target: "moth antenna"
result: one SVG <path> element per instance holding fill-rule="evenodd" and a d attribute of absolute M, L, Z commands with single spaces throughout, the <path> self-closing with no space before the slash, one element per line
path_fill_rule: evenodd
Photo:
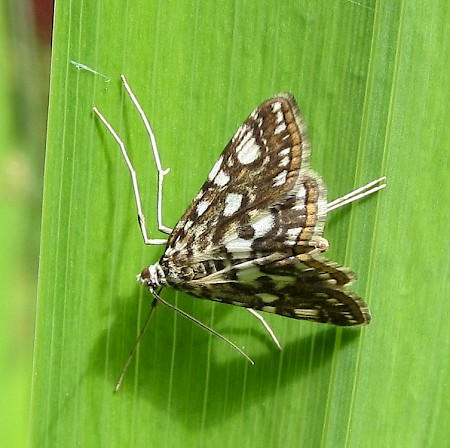
<path fill-rule="evenodd" d="M 171 304 L 163 299 L 155 292 L 153 293 L 157 300 L 167 307 L 175 311 L 181 315 L 194 323 L 203 329 L 216 336 L 221 339 L 237 351 L 253 365 L 255 364 L 253 360 L 241 349 L 235 344 L 227 338 L 202 322 L 198 320 L 184 311 L 174 305 Z"/>
<path fill-rule="evenodd" d="M 117 393 L 123 382 L 124 377 L 132 360 L 136 353 L 138 345 L 147 331 L 151 322 L 152 317 L 155 309 L 158 303 L 158 299 L 155 297 L 152 302 L 150 311 L 146 320 L 145 324 L 136 340 L 134 345 L 123 367 L 119 378 L 116 384 L 115 389 Z"/>

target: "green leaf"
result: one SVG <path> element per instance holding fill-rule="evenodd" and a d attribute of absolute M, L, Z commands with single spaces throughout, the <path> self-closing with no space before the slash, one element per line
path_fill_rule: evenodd
<path fill-rule="evenodd" d="M 450 361 L 448 294 L 448 151 L 449 73 L 448 6 L 443 2 L 433 7 L 417 2 L 220 1 L 216 2 L 113 2 L 56 3 L 56 11 L 47 151 L 32 409 L 32 444 L 36 446 L 311 446 L 443 446 L 447 442 L 446 423 L 450 417 L 443 392 Z M 352 267 L 361 279 L 352 287 L 368 301 L 374 320 L 368 328 L 345 330 L 266 315 L 285 348 L 280 355 L 255 320 L 245 310 L 199 300 L 165 289 L 165 297 L 242 346 L 257 362 L 253 368 L 226 345 L 161 306 L 118 395 L 113 393 L 115 383 L 148 311 L 151 297 L 134 282 L 134 275 L 161 255 L 163 248 L 144 247 L 136 220 L 130 179 L 116 143 L 90 111 L 95 104 L 122 136 L 136 165 L 151 235 L 160 237 L 155 226 L 156 172 L 141 121 L 120 86 L 119 75 L 124 72 L 152 122 L 164 167 L 171 167 L 164 189 L 164 222 L 174 226 L 236 128 L 257 104 L 281 90 L 294 92 L 308 122 L 313 146 L 312 165 L 328 183 L 330 200 L 386 173 L 389 184 L 387 190 L 330 215 L 325 234 L 331 243 L 330 258 Z M 71 61 L 83 64 L 106 77 L 75 66 Z"/>

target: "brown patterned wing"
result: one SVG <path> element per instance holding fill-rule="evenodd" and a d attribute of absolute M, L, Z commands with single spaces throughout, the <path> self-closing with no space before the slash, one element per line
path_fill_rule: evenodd
<path fill-rule="evenodd" d="M 169 273 L 169 282 L 179 280 L 180 275 L 184 275 L 186 279 L 193 276 L 207 275 L 211 270 L 219 270 L 236 263 L 276 253 L 279 259 L 299 253 L 299 247 L 304 247 L 303 251 L 307 251 L 316 246 L 316 241 L 322 234 L 326 213 L 326 190 L 321 178 L 309 168 L 310 147 L 306 127 L 294 98 L 288 94 L 279 94 L 267 100 L 252 113 L 238 130 L 211 171 L 204 185 L 173 231 L 169 239 L 166 252 L 160 262 Z M 185 268 L 182 274 L 179 269 L 180 265 Z"/>
<path fill-rule="evenodd" d="M 195 296 L 281 315 L 287 317 L 343 326 L 365 325 L 370 323 L 371 316 L 366 304 L 355 294 L 347 289 L 356 278 L 355 274 L 350 270 L 321 256 L 312 257 L 300 255 L 267 264 L 260 260 L 235 266 L 229 270 L 225 270 L 185 284 L 182 289 Z"/>

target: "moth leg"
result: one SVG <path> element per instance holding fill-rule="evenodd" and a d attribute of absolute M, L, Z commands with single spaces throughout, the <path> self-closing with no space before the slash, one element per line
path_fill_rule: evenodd
<path fill-rule="evenodd" d="M 162 167 L 158 150 L 155 136 L 153 132 L 148 119 L 140 104 L 137 99 L 126 80 L 125 76 L 121 74 L 121 78 L 123 85 L 135 107 L 139 113 L 149 137 L 153 154 L 158 172 L 158 184 L 157 215 L 158 229 L 163 233 L 170 234 L 172 233 L 172 229 L 162 224 L 162 188 L 164 176 L 170 172 L 170 167 L 164 170 Z"/>
<path fill-rule="evenodd" d="M 280 343 L 273 330 L 262 316 L 254 310 L 250 308 L 246 308 L 249 312 L 259 320 L 269 334 L 275 344 L 280 351 L 282 350 L 281 344 Z"/>
<path fill-rule="evenodd" d="M 383 176 L 345 195 L 332 201 L 327 204 L 327 212 L 329 212 L 345 205 L 363 198 L 385 188 L 387 186 L 385 182 L 387 176 Z"/>
<path fill-rule="evenodd" d="M 124 144 L 123 142 L 110 124 L 95 106 L 93 111 L 103 123 L 116 141 L 119 146 L 126 163 L 131 176 L 135 200 L 140 228 L 145 244 L 150 245 L 163 245 L 167 243 L 167 240 L 163 239 L 149 239 L 146 227 L 145 216 L 142 209 L 142 205 L 139 190 L 136 173 L 130 160 Z"/>

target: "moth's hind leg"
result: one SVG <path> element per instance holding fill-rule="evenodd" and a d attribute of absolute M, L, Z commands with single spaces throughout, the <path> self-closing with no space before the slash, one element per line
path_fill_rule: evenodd
<path fill-rule="evenodd" d="M 386 176 L 384 176 L 371 182 L 339 198 L 338 198 L 327 204 L 327 213 L 338 208 L 372 194 L 386 187 Z"/>

